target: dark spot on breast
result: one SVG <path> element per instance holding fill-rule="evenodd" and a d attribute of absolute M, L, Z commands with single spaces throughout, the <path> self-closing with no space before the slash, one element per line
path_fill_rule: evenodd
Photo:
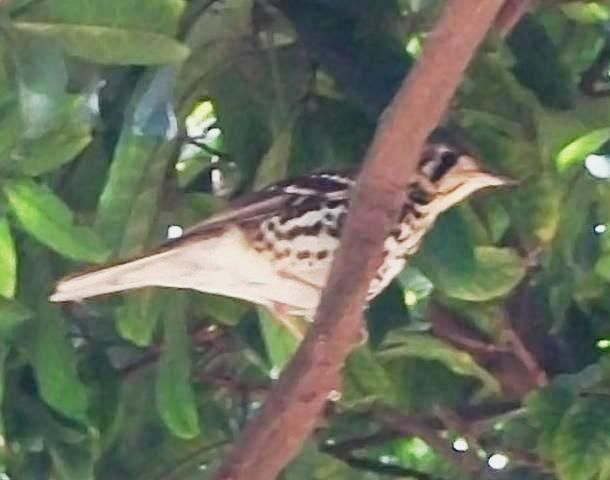
<path fill-rule="evenodd" d="M 322 221 L 316 221 L 313 225 L 305 226 L 296 226 L 284 233 L 284 238 L 288 240 L 292 240 L 300 236 L 315 236 L 319 235 L 323 227 Z"/>
<path fill-rule="evenodd" d="M 326 204 L 327 208 L 332 209 L 334 209 L 340 206 L 344 203 L 344 200 L 329 200 Z"/>
<path fill-rule="evenodd" d="M 293 227 L 293 228 L 285 232 L 283 239 L 284 238 L 288 240 L 292 240 L 296 238 L 296 237 L 300 235 L 301 227 Z"/>
<path fill-rule="evenodd" d="M 312 225 L 306 234 L 309 235 L 318 235 L 321 231 L 323 227 L 323 223 L 322 221 L 318 221 L 313 225 Z"/>
<path fill-rule="evenodd" d="M 423 190 L 419 188 L 416 188 L 409 193 L 409 198 L 414 204 L 421 205 L 425 205 L 429 203 L 430 199 L 428 194 Z"/>
<path fill-rule="evenodd" d="M 317 252 L 316 257 L 319 260 L 321 260 L 327 257 L 329 254 L 328 250 L 322 250 Z"/>
<path fill-rule="evenodd" d="M 330 227 L 328 227 L 327 230 L 328 235 L 329 235 L 335 238 L 339 238 L 340 236 L 340 232 L 338 228 Z"/>
<path fill-rule="evenodd" d="M 273 232 L 275 230 L 275 226 L 274 222 L 270 221 L 266 223 L 267 229 L 269 232 Z"/>
<path fill-rule="evenodd" d="M 302 251 L 299 251 L 296 256 L 300 260 L 309 258 L 311 256 L 311 252 L 306 250 Z"/>
<path fill-rule="evenodd" d="M 423 213 L 418 210 L 417 207 L 414 207 L 410 212 L 413 218 L 418 219 L 422 218 L 423 214 Z"/>
<path fill-rule="evenodd" d="M 403 206 L 400 218 L 400 221 L 403 222 L 407 220 L 409 216 L 417 219 L 421 218 L 423 214 L 418 210 L 417 205 L 407 202 Z"/>

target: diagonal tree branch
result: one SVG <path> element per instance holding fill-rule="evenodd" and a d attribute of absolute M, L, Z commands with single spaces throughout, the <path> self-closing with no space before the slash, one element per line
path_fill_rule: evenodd
<path fill-rule="evenodd" d="M 266 400 L 259 415 L 251 421 L 215 476 L 214 480 L 272 480 L 298 453 L 303 443 L 314 429 L 329 393 L 340 386 L 340 372 L 346 357 L 357 343 L 362 323 L 362 312 L 370 280 L 380 264 L 383 243 L 401 208 L 405 189 L 416 167 L 423 145 L 431 131 L 437 126 L 462 78 L 465 69 L 493 22 L 504 0 L 449 0 L 437 25 L 426 40 L 422 56 L 411 72 L 382 118 L 353 194 L 353 207 L 347 217 L 342 239 L 313 325 L 299 349 Z"/>
<path fill-rule="evenodd" d="M 508 36 L 521 18 L 531 7 L 532 0 L 507 0 L 500 11 L 496 19 L 495 26 L 497 30 L 503 37 Z"/>

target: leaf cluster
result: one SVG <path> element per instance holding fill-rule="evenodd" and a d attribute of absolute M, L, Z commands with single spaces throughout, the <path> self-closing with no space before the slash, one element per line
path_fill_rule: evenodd
<path fill-rule="evenodd" d="M 228 298 L 190 292 L 146 290 L 75 305 L 57 306 L 46 301 L 55 279 L 79 266 L 127 256 L 164 241 L 172 227 L 186 226 L 220 209 L 228 198 L 277 179 L 322 168 L 354 167 L 360 163 L 381 113 L 420 52 L 422 43 L 444 2 L 437 0 L 78 0 L 0 0 L 0 276 L 0 478 L 82 480 L 98 478 L 207 479 L 297 347 L 293 339 L 267 312 Z M 481 195 L 443 214 L 406 270 L 366 311 L 371 341 L 352 355 L 345 368 L 345 385 L 329 405 L 319 430 L 284 474 L 284 479 L 373 480 L 384 478 L 455 479 L 492 478 L 602 480 L 610 478 L 609 372 L 610 316 L 610 199 L 609 2 L 547 2 L 523 19 L 505 40 L 492 35 L 473 62 L 439 132 L 474 148 L 487 166 L 519 180 L 518 187 Z M 492 456 L 504 455 L 509 461 L 501 474 L 487 465 Z"/>

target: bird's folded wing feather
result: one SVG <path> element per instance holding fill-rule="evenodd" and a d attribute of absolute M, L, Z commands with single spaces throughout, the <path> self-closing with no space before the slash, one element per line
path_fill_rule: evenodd
<path fill-rule="evenodd" d="M 253 265 L 259 261 L 248 250 L 245 237 L 239 234 L 239 228 L 277 214 L 301 199 L 317 196 L 324 198 L 346 197 L 349 184 L 332 179 L 333 174 L 319 174 L 319 177 L 304 177 L 277 183 L 234 202 L 226 209 L 187 229 L 183 236 L 166 242 L 156 249 L 137 257 L 88 269 L 68 276 L 58 282 L 54 292 L 50 297 L 50 301 L 76 301 L 91 297 L 119 291 L 155 285 L 195 289 L 219 293 L 228 285 L 214 285 L 213 282 L 223 279 L 230 283 L 231 275 L 251 283 L 264 282 L 263 275 L 269 275 L 264 265 Z M 244 278 L 243 270 L 249 269 L 255 274 L 256 267 L 260 270 L 261 278 Z M 320 191 L 312 187 L 312 180 L 322 187 Z M 230 259 L 242 259 L 231 263 Z M 230 286 L 234 290 L 238 287 Z"/>

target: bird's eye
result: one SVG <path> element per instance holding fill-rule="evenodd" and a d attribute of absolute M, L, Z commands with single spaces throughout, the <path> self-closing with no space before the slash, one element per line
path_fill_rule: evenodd
<path fill-rule="evenodd" d="M 430 178 L 434 182 L 435 182 L 442 178 L 457 162 L 460 156 L 458 152 L 451 150 L 444 150 L 440 152 L 438 160 L 434 170 Z"/>

